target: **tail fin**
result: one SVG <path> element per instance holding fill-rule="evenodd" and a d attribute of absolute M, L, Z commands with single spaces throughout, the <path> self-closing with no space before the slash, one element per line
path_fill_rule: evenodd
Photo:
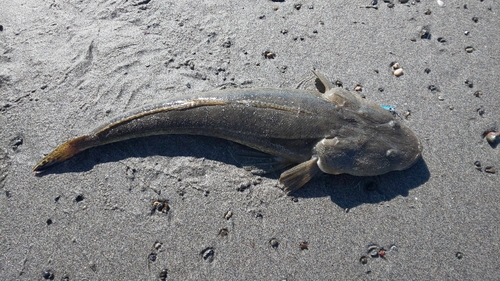
<path fill-rule="evenodd" d="M 62 144 L 45 157 L 32 168 L 33 172 L 38 173 L 49 167 L 53 165 L 64 161 L 85 150 L 91 147 L 89 144 L 89 136 L 82 136 L 70 140 Z"/>

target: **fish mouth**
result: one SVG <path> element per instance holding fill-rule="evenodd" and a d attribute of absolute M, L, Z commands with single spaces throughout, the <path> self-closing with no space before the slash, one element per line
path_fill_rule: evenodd
<path fill-rule="evenodd" d="M 418 151 L 412 161 L 412 165 L 413 164 L 416 162 L 422 157 L 423 147 L 420 141 L 418 141 Z"/>
<path fill-rule="evenodd" d="M 399 169 L 400 171 L 403 170 L 407 169 L 414 165 L 422 156 L 423 147 L 420 141 L 417 139 L 418 144 L 416 148 L 412 153 L 413 155 L 405 165 L 400 169 Z"/>

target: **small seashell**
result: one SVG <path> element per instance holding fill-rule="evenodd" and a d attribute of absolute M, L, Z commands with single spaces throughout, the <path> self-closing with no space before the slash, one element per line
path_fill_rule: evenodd
<path fill-rule="evenodd" d="M 224 228 L 219 231 L 219 236 L 223 237 L 227 236 L 229 231 L 227 230 L 229 229 Z"/>
<path fill-rule="evenodd" d="M 486 173 L 490 173 L 492 174 L 496 173 L 496 171 L 494 167 L 492 166 L 487 166 L 486 168 L 485 166 L 485 171 Z"/>
<path fill-rule="evenodd" d="M 381 258 L 385 258 L 385 256 L 387 252 L 385 249 L 381 248 L 378 252 L 378 254 Z"/>
<path fill-rule="evenodd" d="M 390 249 L 389 250 L 389 251 L 393 251 L 397 252 L 398 250 L 397 246 L 395 245 L 391 245 Z"/>
<path fill-rule="evenodd" d="M 272 248 L 277 248 L 279 245 L 279 241 L 277 239 L 273 238 L 269 241 L 269 242 Z"/>
<path fill-rule="evenodd" d="M 400 67 L 399 62 L 398 64 L 397 62 L 393 64 L 392 67 L 394 70 L 401 68 Z"/>
<path fill-rule="evenodd" d="M 362 256 L 359 261 L 361 262 L 359 263 L 366 264 L 367 264 L 368 260 L 368 257 L 366 256 Z"/>
<path fill-rule="evenodd" d="M 201 252 L 201 255 L 203 259 L 209 262 L 212 262 L 214 260 L 214 256 L 215 252 L 214 252 L 213 248 L 209 247 L 210 248 L 207 248 Z"/>
<path fill-rule="evenodd" d="M 395 76 L 398 77 L 402 75 L 403 75 L 403 69 L 401 68 L 399 68 L 395 70 L 394 73 Z"/>
<path fill-rule="evenodd" d="M 160 280 L 166 280 L 168 274 L 168 270 L 167 269 L 163 269 L 160 271 L 159 278 L 160 276 Z"/>
<path fill-rule="evenodd" d="M 495 143 L 496 139 L 496 137 L 500 135 L 500 132 L 490 132 L 486 135 L 486 139 L 489 144 L 491 144 Z"/>
<path fill-rule="evenodd" d="M 375 258 L 379 256 L 378 252 L 380 248 L 378 245 L 374 244 L 373 245 L 369 245 L 368 248 L 367 255 L 368 253 L 371 257 Z"/>

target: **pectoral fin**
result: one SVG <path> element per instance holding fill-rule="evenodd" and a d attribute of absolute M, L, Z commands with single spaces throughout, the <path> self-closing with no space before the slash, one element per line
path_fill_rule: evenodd
<path fill-rule="evenodd" d="M 251 173 L 259 175 L 263 174 L 267 174 L 281 170 L 292 164 L 279 157 L 255 150 L 251 148 L 238 144 L 234 144 L 234 146 L 230 147 L 229 152 L 235 161 L 247 170 L 253 172 Z"/>
<path fill-rule="evenodd" d="M 318 158 L 314 157 L 309 160 L 298 165 L 282 173 L 279 180 L 283 185 L 282 189 L 288 193 L 295 191 L 299 189 L 304 185 L 316 174 L 320 171 L 320 170 L 317 164 Z"/>

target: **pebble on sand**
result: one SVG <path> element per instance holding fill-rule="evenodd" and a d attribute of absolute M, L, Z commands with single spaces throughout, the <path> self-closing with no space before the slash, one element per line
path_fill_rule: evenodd
<path fill-rule="evenodd" d="M 395 76 L 398 77 L 402 75 L 403 75 L 403 69 L 401 68 L 399 68 L 395 70 L 394 73 Z"/>

